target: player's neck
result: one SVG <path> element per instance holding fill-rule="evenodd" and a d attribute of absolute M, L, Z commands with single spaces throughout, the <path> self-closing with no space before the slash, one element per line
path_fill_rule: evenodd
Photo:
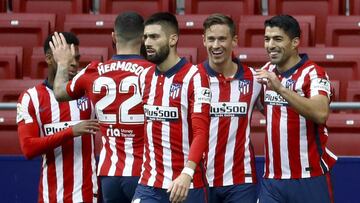
<path fill-rule="evenodd" d="M 160 72 L 164 72 L 163 73 L 167 71 L 174 66 L 180 61 L 180 57 L 176 54 L 169 53 L 168 57 L 160 64 L 159 63 L 157 68 L 158 68 Z"/>
<path fill-rule="evenodd" d="M 212 69 L 217 72 L 222 74 L 225 78 L 232 78 L 236 73 L 238 68 L 236 63 L 235 63 L 230 59 L 229 59 L 220 64 L 216 64 L 211 61 L 209 61 L 209 64 Z"/>
<path fill-rule="evenodd" d="M 122 46 L 117 46 L 116 50 L 116 54 L 119 55 L 140 55 L 140 46 L 134 46 L 120 45 Z"/>
<path fill-rule="evenodd" d="M 277 71 L 278 69 L 279 73 L 281 73 L 285 72 L 293 67 L 301 61 L 301 57 L 298 54 L 291 56 L 286 62 L 282 64 L 278 64 L 277 67 Z"/>

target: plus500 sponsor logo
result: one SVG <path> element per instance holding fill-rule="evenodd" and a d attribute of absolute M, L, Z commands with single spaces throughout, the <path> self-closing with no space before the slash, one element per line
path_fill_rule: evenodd
<path fill-rule="evenodd" d="M 46 136 L 47 136 L 51 135 L 68 128 L 72 126 L 77 124 L 78 123 L 82 121 L 69 121 L 67 122 L 52 123 L 46 124 L 44 126 L 44 131 Z"/>
<path fill-rule="evenodd" d="M 212 103 L 211 106 L 210 113 L 211 117 L 230 117 L 241 116 L 246 115 L 247 111 L 247 103 L 243 102 L 235 103 L 225 102 L 221 102 L 223 103 Z"/>
<path fill-rule="evenodd" d="M 146 116 L 147 120 L 150 120 L 167 121 L 171 121 L 179 119 L 178 110 L 176 107 L 156 106 L 148 105 L 144 105 L 145 118 Z"/>
<path fill-rule="evenodd" d="M 266 103 L 270 105 L 277 105 L 284 106 L 288 105 L 288 102 L 279 94 L 273 91 L 269 90 L 268 89 L 265 93 L 265 103 Z"/>

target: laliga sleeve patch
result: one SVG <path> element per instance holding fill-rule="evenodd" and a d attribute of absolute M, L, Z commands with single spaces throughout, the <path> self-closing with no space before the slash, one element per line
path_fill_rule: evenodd
<path fill-rule="evenodd" d="M 195 103 L 206 103 L 210 104 L 211 100 L 211 90 L 209 88 L 201 87 L 199 88 L 197 88 L 195 94 Z"/>
<path fill-rule="evenodd" d="M 19 103 L 17 103 L 17 111 L 16 122 L 18 123 L 22 121 L 23 120 L 24 120 L 23 114 L 24 114 L 23 108 L 21 104 Z"/>
<path fill-rule="evenodd" d="M 331 91 L 331 88 L 330 81 L 324 78 L 316 78 L 311 81 L 311 90 L 320 91 L 324 91 L 328 93 L 332 92 Z"/>

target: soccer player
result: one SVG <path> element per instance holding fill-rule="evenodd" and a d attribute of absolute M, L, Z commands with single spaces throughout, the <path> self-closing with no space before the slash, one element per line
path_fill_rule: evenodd
<path fill-rule="evenodd" d="M 54 88 L 56 98 L 62 100 L 67 100 L 81 97 L 86 93 L 95 106 L 96 114 L 99 120 L 103 146 L 100 155 L 98 167 L 98 174 L 100 178 L 103 197 L 103 202 L 131 202 L 140 174 L 143 154 L 144 142 L 143 130 L 144 117 L 140 94 L 138 91 L 138 75 L 146 68 L 153 65 L 140 56 L 140 49 L 142 41 L 144 28 L 143 19 L 140 15 L 134 12 L 125 12 L 116 17 L 114 31 L 112 35 L 113 40 L 116 45 L 116 54 L 110 60 L 102 63 L 96 61 L 91 63 L 84 69 L 76 75 L 72 81 L 67 82 L 66 70 L 74 56 L 73 47 L 69 47 L 62 35 L 55 34 L 51 45 L 54 55 L 59 67 L 56 76 Z"/>
<path fill-rule="evenodd" d="M 198 69 L 183 58 L 179 57 L 176 49 L 179 37 L 178 23 L 176 17 L 169 13 L 156 13 L 145 21 L 144 40 L 147 55 L 147 59 L 157 64 L 157 66 L 143 71 L 139 78 L 140 89 L 144 106 L 145 120 L 145 147 L 143 168 L 140 180 L 134 196 L 134 202 L 148 203 L 177 202 L 193 202 L 200 203 L 205 202 L 205 196 L 204 187 L 205 183 L 203 169 L 203 155 L 207 146 L 209 118 L 209 105 L 211 97 L 208 81 L 205 75 L 200 73 Z"/>
<path fill-rule="evenodd" d="M 278 202 L 332 202 L 332 192 L 329 173 L 337 158 L 325 147 L 328 136 L 326 123 L 329 113 L 331 90 L 329 78 L 324 69 L 310 60 L 306 54 L 299 54 L 298 49 L 300 42 L 300 29 L 297 20 L 288 15 L 278 15 L 265 21 L 264 45 L 270 60 L 256 75 L 258 79 L 264 86 L 264 93 L 263 98 L 267 123 L 267 129 L 265 141 L 265 170 L 264 179 L 261 184 L 261 189 L 259 197 L 260 201 L 265 203 Z"/>
<path fill-rule="evenodd" d="M 44 44 L 45 60 L 48 66 L 48 75 L 46 80 L 42 83 L 23 92 L 19 98 L 17 106 L 17 114 L 18 132 L 21 148 L 26 158 L 30 159 L 36 156 L 42 155 L 42 165 L 40 178 L 38 202 L 97 202 L 97 194 L 98 190 L 96 172 L 96 164 L 94 148 L 94 133 L 100 129 L 96 120 L 91 120 L 94 116 L 93 108 L 87 97 L 82 97 L 76 100 L 65 102 L 57 102 L 53 92 L 53 84 L 57 66 L 55 62 L 49 45 L 52 35 L 49 35 Z M 76 58 L 70 65 L 66 72 L 70 80 L 76 73 L 80 56 L 78 50 L 79 41 L 75 35 L 71 33 L 63 32 L 62 34 L 69 44 L 73 44 Z"/>
<path fill-rule="evenodd" d="M 212 14 L 203 22 L 204 32 L 203 41 L 208 54 L 208 60 L 198 65 L 198 67 L 207 73 L 210 81 L 210 87 L 212 94 L 210 116 L 211 116 L 209 146 L 209 150 L 207 154 L 207 176 L 209 184 L 209 190 L 210 202 L 216 203 L 239 202 L 255 203 L 257 199 L 257 192 L 255 162 L 254 153 L 250 139 L 250 124 L 253 108 L 261 89 L 261 85 L 255 80 L 255 70 L 241 63 L 238 59 L 232 59 L 232 49 L 237 46 L 236 26 L 231 18 L 222 14 Z"/>

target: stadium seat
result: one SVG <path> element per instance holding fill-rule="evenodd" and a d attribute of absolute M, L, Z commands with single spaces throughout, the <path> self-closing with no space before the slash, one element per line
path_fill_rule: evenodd
<path fill-rule="evenodd" d="M 357 146 L 360 146 L 360 113 L 347 113 L 341 112 L 339 113 L 330 113 L 327 123 L 329 133 L 328 142 L 327 146 L 332 152 L 338 156 L 360 156 L 360 148 Z"/>
<path fill-rule="evenodd" d="M 51 0 L 12 0 L 12 11 L 19 13 L 51 13 L 56 14 L 56 29 L 60 31 L 63 30 L 63 25 L 65 17 L 65 14 L 67 14 L 90 13 L 92 5 L 92 0 L 55 0 L 57 1 Z"/>
<path fill-rule="evenodd" d="M 356 16 L 330 16 L 327 18 L 326 39 L 326 45 L 329 46 L 353 47 L 360 47 L 360 15 Z"/>
<path fill-rule="evenodd" d="M 21 80 L 23 79 L 3 79 L 1 80 L 0 91 L 0 102 L 16 102 L 21 93 L 27 89 L 41 83 L 44 79 L 38 80 L 40 79 L 35 80 L 29 79 Z"/>
<path fill-rule="evenodd" d="M 264 24 L 265 20 L 269 19 L 269 16 L 257 16 L 252 15 L 248 16 L 240 16 L 238 27 L 238 38 L 240 47 L 264 47 Z M 315 32 L 316 34 L 315 27 L 316 29 L 315 22 L 315 16 L 294 16 L 299 22 L 300 27 L 302 32 L 301 35 L 301 46 L 315 46 Z"/>
<path fill-rule="evenodd" d="M 135 11 L 142 15 L 145 19 L 154 13 L 159 12 L 170 12 L 175 13 L 176 7 L 176 0 L 100 0 L 100 6 L 99 10 L 101 14 L 117 14 L 126 11 Z"/>
<path fill-rule="evenodd" d="M 338 80 L 331 80 L 331 84 L 333 88 L 334 92 L 334 94 L 332 98 L 332 101 L 338 102 L 336 101 L 342 101 L 345 96 L 345 94 L 340 92 L 340 81 Z M 341 93 L 341 97 L 340 95 Z"/>
<path fill-rule="evenodd" d="M 330 78 L 330 80 L 339 80 L 341 84 L 345 84 L 349 80 L 360 80 L 360 59 L 359 55 L 360 51 L 360 48 L 356 48 L 348 47 L 350 48 L 338 47 L 312 48 L 304 47 L 299 49 L 300 53 L 307 53 L 310 59 L 314 61 L 319 65 L 324 67 Z M 346 85 L 340 85 L 340 92 L 346 92 Z"/>
<path fill-rule="evenodd" d="M 6 12 L 7 10 L 7 4 L 6 6 L 7 0 L 0 0 L 0 12 Z"/>
<path fill-rule="evenodd" d="M 0 42 L 1 46 L 23 46 L 23 65 L 22 63 L 23 71 L 17 76 L 21 77 L 25 77 L 29 76 L 30 72 L 30 61 L 32 48 L 35 46 L 43 46 L 44 41 L 51 31 L 52 27 L 52 22 L 55 22 L 55 14 L 0 14 Z"/>
<path fill-rule="evenodd" d="M 22 72 L 22 68 L 23 48 L 21 47 L 5 47 L 1 46 L 0 49 L 0 79 L 10 79 L 21 78 Z"/>
<path fill-rule="evenodd" d="M 351 80 L 347 82 L 347 89 L 346 96 L 346 100 L 350 102 L 359 102 L 360 100 L 360 80 L 352 81 Z"/>
<path fill-rule="evenodd" d="M 360 0 L 349 0 L 349 7 L 350 15 L 360 15 Z"/>
<path fill-rule="evenodd" d="M 197 62 L 200 63 L 207 58 L 207 53 L 205 48 L 203 44 L 203 40 L 202 36 L 204 32 L 203 31 L 203 24 L 204 20 L 209 16 L 207 15 L 176 15 L 179 24 L 180 34 L 179 40 L 178 47 L 196 47 L 198 51 L 197 58 Z"/>
<path fill-rule="evenodd" d="M 285 14 L 296 15 L 316 15 L 316 44 L 325 44 L 325 38 L 326 20 L 328 15 L 341 15 L 340 8 L 340 0 L 268 0 L 269 11 L 269 15 Z"/>
<path fill-rule="evenodd" d="M 233 50 L 234 55 L 238 58 L 239 58 L 241 62 L 251 67 L 256 68 L 261 68 L 269 59 L 267 54 L 264 48 L 250 47 L 238 47 Z"/>
<path fill-rule="evenodd" d="M 43 79 L 41 78 L 46 78 L 48 73 L 48 68 L 46 63 L 44 54 L 43 47 L 34 47 L 33 50 L 31 58 L 31 72 L 30 77 L 35 79 L 36 78 Z M 90 62 L 94 60 L 103 61 L 108 59 L 108 51 L 107 47 L 91 47 L 79 46 L 79 51 L 81 56 L 80 59 L 80 68 L 84 68 Z"/>
<path fill-rule="evenodd" d="M 114 52 L 113 49 L 113 44 L 111 34 L 113 30 L 114 23 L 117 15 L 111 14 L 91 15 L 93 14 L 71 14 L 65 16 L 64 31 L 72 32 L 76 34 L 80 41 L 80 46 L 93 46 L 108 47 L 109 59 Z"/>
<path fill-rule="evenodd" d="M 235 17 L 235 18 L 240 15 L 248 15 L 261 14 L 261 9 L 260 0 L 228 0 L 224 1 L 220 0 L 185 0 L 185 14 L 204 14 L 221 13 Z"/>
<path fill-rule="evenodd" d="M 178 46 L 177 51 L 180 57 L 184 57 L 190 62 L 194 64 L 197 64 L 197 48 L 193 47 L 179 47 Z"/>

